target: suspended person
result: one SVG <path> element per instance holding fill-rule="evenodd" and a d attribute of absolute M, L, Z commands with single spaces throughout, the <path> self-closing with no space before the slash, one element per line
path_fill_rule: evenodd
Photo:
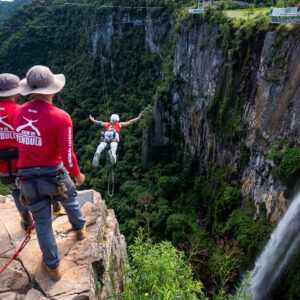
<path fill-rule="evenodd" d="M 73 126 L 69 114 L 53 105 L 53 97 L 65 86 L 65 78 L 64 74 L 54 75 L 46 66 L 34 66 L 27 72 L 26 77 L 20 84 L 22 95 L 34 94 L 34 99 L 24 104 L 15 111 L 14 124 L 19 151 L 18 170 L 18 176 L 21 191 L 27 200 L 36 225 L 37 237 L 43 257 L 43 266 L 52 280 L 56 281 L 61 278 L 60 266 L 60 258 L 52 227 L 50 198 L 61 202 L 68 216 L 70 222 L 78 240 L 82 240 L 85 236 L 85 221 L 82 215 L 76 196 L 76 187 L 70 176 L 74 177 L 77 187 L 84 183 L 85 177 L 80 171 L 73 148 Z"/>
<path fill-rule="evenodd" d="M 102 134 L 100 143 L 97 148 L 92 162 L 93 166 L 97 167 L 99 164 L 100 155 L 102 151 L 106 148 L 109 143 L 110 149 L 108 153 L 112 164 L 116 164 L 117 160 L 117 156 L 116 154 L 119 141 L 119 134 L 122 127 L 126 127 L 131 125 L 137 122 L 144 116 L 142 112 L 137 117 L 126 122 L 120 122 L 119 115 L 113 113 L 110 118 L 110 122 L 103 122 L 95 119 L 90 115 L 89 117 L 92 122 L 104 128 L 104 132 Z"/>
<path fill-rule="evenodd" d="M 22 205 L 20 195 L 20 191 L 15 182 L 16 180 L 16 175 L 18 152 L 14 128 L 13 127 L 13 118 L 16 109 L 20 106 L 17 102 L 20 97 L 20 89 L 19 85 L 20 81 L 19 77 L 15 75 L 7 73 L 0 74 L 0 179 L 1 183 L 7 185 L 11 191 L 16 206 L 21 216 L 21 222 L 22 226 L 26 231 L 32 224 L 32 218 L 29 209 L 26 205 Z"/>

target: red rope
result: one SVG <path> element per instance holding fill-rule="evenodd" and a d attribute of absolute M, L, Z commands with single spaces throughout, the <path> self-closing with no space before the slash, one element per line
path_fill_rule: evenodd
<path fill-rule="evenodd" d="M 14 254 L 12 258 L 8 261 L 0 271 L 0 275 L 13 261 L 14 260 L 18 257 L 20 253 L 25 247 L 27 245 L 31 238 L 32 231 L 33 231 L 35 227 L 35 223 L 33 222 L 31 226 L 27 229 L 26 234 L 26 236 L 24 240 L 18 249 Z"/>

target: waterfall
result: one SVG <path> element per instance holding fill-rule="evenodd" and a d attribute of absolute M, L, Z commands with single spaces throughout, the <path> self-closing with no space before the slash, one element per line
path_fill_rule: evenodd
<path fill-rule="evenodd" d="M 300 243 L 300 195 L 299 191 L 294 198 L 287 211 L 273 232 L 270 239 L 264 249 L 262 253 L 255 263 L 255 266 L 249 281 L 249 284 L 247 288 L 252 295 L 252 300 L 268 300 L 268 295 L 276 281 L 287 266 L 294 253 L 299 249 Z"/>

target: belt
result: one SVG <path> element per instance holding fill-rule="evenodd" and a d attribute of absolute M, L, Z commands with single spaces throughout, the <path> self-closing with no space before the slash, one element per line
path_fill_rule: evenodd
<path fill-rule="evenodd" d="M 64 170 L 62 169 L 60 170 L 59 170 L 53 174 L 49 175 L 36 175 L 28 177 L 26 176 L 18 176 L 18 178 L 22 181 L 30 181 L 34 179 L 41 178 L 50 179 L 54 178 L 63 173 L 64 173 Z"/>

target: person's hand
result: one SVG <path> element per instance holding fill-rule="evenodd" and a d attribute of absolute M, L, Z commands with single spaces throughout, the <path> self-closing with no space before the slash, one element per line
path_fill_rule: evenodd
<path fill-rule="evenodd" d="M 140 119 L 144 117 L 144 113 L 142 112 L 141 112 L 138 117 Z"/>
<path fill-rule="evenodd" d="M 84 183 L 85 179 L 85 175 L 82 173 L 80 173 L 77 177 L 73 178 L 75 179 L 75 184 L 76 186 L 80 186 Z"/>
<path fill-rule="evenodd" d="M 96 122 L 94 118 L 90 115 L 89 114 L 89 118 L 92 122 Z"/>

